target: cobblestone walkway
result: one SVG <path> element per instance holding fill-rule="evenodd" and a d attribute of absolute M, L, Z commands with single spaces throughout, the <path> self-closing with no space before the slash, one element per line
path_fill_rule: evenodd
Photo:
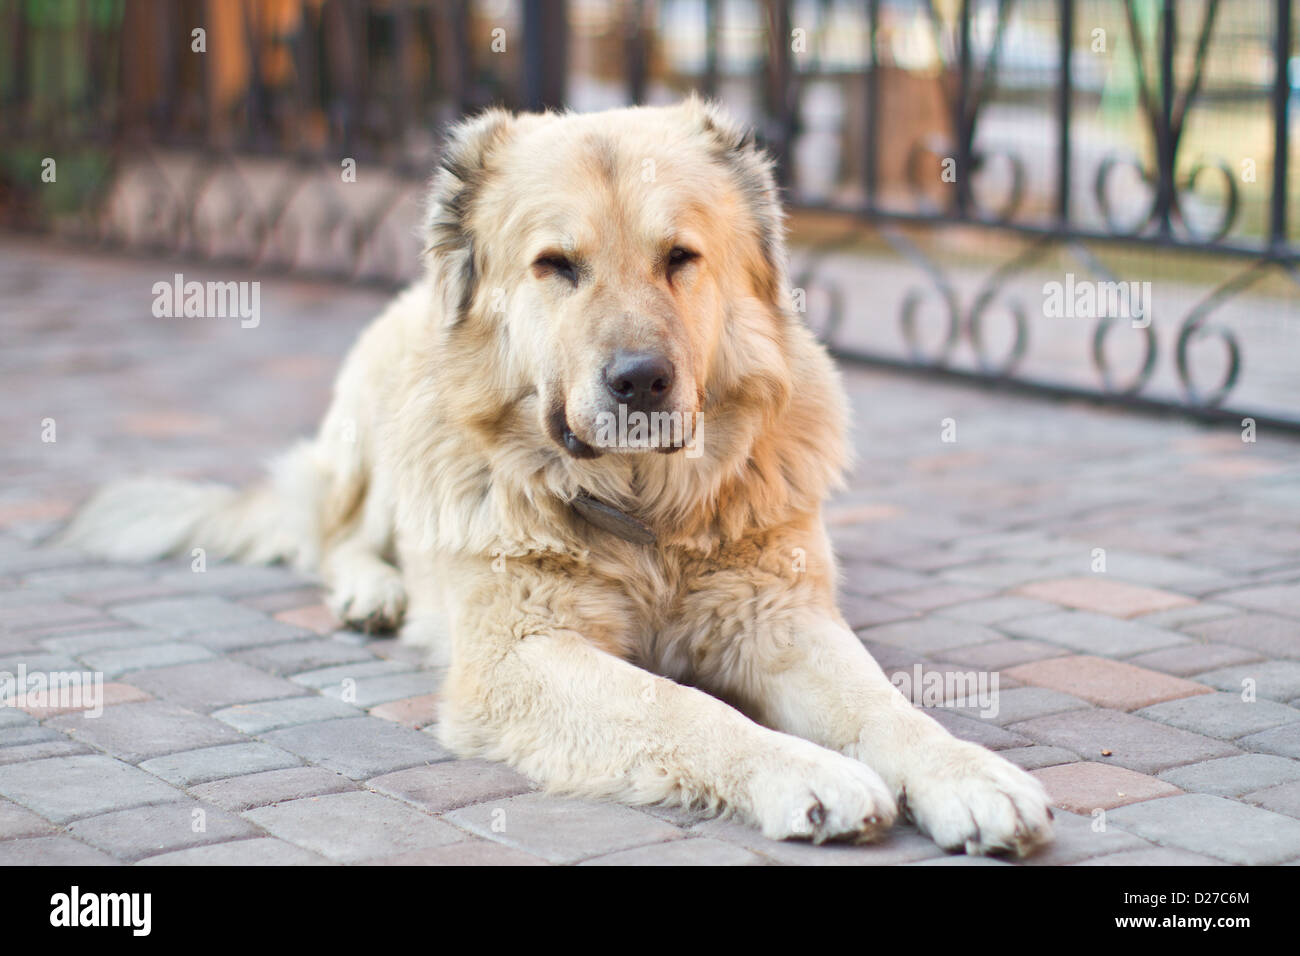
<path fill-rule="evenodd" d="M 238 320 L 153 318 L 151 286 L 179 270 L 170 264 L 87 256 L 6 240 L 0 243 L 0 432 L 0 673 L 99 672 L 105 681 L 103 714 L 92 718 L 74 707 L 0 706 L 0 864 L 449 863 L 536 864 L 1001 864 L 945 855 L 907 826 L 873 848 L 773 843 L 738 823 L 547 797 L 501 765 L 451 759 L 435 740 L 438 678 L 400 645 L 336 630 L 312 584 L 278 568 L 107 565 L 34 545 L 98 482 L 141 471 L 243 482 L 256 477 L 260 463 L 317 422 L 338 360 L 384 295 L 290 280 L 263 280 L 259 326 L 241 330 Z M 1059 808 L 1057 843 L 1029 864 L 1300 863 L 1300 442 L 1261 430 L 1250 443 L 1237 431 L 1014 397 L 874 371 L 846 375 L 857 414 L 859 467 L 829 514 L 845 565 L 844 611 L 873 654 L 955 733 L 993 748 L 1041 777 Z M 965 697 L 957 678 L 997 679 L 996 707 Z M 185 277 L 225 281 L 255 278 L 212 266 Z"/>

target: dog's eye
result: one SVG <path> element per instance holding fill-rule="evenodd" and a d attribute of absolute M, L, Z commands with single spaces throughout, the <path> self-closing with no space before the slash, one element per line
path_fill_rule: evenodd
<path fill-rule="evenodd" d="M 577 268 L 573 261 L 564 256 L 556 254 L 548 254 L 538 257 L 533 264 L 534 271 L 541 276 L 552 275 L 563 278 L 576 286 L 578 277 Z"/>
<path fill-rule="evenodd" d="M 667 260 L 667 269 L 670 275 L 677 270 L 689 262 L 690 262 L 700 257 L 698 253 L 681 246 L 675 246 L 670 250 Z"/>

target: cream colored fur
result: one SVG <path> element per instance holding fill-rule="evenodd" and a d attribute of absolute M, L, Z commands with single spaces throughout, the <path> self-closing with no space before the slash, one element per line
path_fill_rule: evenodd
<path fill-rule="evenodd" d="M 1047 801 L 1038 781 L 995 755 L 955 738 L 901 697 L 844 622 L 834 604 L 836 568 L 819 509 L 846 466 L 846 406 L 835 368 L 789 306 L 779 201 L 763 153 L 716 108 L 693 99 L 679 106 L 579 115 L 486 113 L 455 128 L 431 192 L 426 278 L 401 294 L 366 331 L 345 361 L 320 432 L 279 461 L 267 485 L 244 493 L 153 482 L 108 488 L 71 524 L 64 541 L 116 558 L 145 559 L 194 547 L 245 560 L 283 559 L 325 578 L 335 612 L 358 628 L 396 626 L 450 667 L 439 720 L 441 737 L 455 752 L 506 761 L 553 789 L 638 803 L 677 802 L 736 812 L 772 837 L 876 839 L 895 821 L 900 805 L 942 846 L 972 852 L 1029 852 L 1051 838 Z M 612 348 L 662 347 L 678 369 L 670 406 L 704 421 L 698 456 L 610 449 L 595 457 L 574 457 L 557 437 L 566 428 L 589 446 L 604 397 L 600 376 Z M 635 516 L 656 530 L 658 545 L 631 544 L 580 519 L 567 504 L 582 491 Z M 696 255 L 682 266 L 669 265 L 678 246 Z M 573 278 L 547 262 L 572 262 Z"/>

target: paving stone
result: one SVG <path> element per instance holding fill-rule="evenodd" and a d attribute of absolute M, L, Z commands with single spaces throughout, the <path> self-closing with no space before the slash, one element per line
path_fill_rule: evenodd
<path fill-rule="evenodd" d="M 167 755 L 142 762 L 139 767 L 178 786 L 186 787 L 229 777 L 300 766 L 301 761 L 293 755 L 265 743 L 251 742 L 213 747 Z"/>
<path fill-rule="evenodd" d="M 94 866 L 115 866 L 121 864 L 111 856 L 70 837 L 57 835 L 44 837 L 0 841 L 0 867 L 57 866 L 71 867 Z"/>
<path fill-rule="evenodd" d="M 990 671 L 999 671 L 1025 663 L 1064 655 L 1069 652 L 1060 647 L 1024 639 L 996 640 L 983 644 L 945 650 L 944 656 L 956 664 L 968 666 Z"/>
<path fill-rule="evenodd" d="M 412 729 L 421 729 L 437 722 L 439 696 L 436 694 L 427 694 L 418 696 L 391 701 L 369 708 L 370 715 L 395 722 Z"/>
<path fill-rule="evenodd" d="M 390 773 L 369 780 L 366 785 L 380 792 L 403 800 L 429 812 L 439 813 L 476 803 L 493 801 L 531 791 L 536 788 L 530 780 L 503 764 L 483 760 L 471 759 L 449 761 Z"/>
<path fill-rule="evenodd" d="M 1073 865 L 1086 866 L 1158 867 L 1167 866 L 1227 866 L 1222 861 L 1201 855 L 1164 847 L 1152 847 L 1147 849 L 1138 849 L 1080 861 Z"/>
<path fill-rule="evenodd" d="M 265 615 L 222 598 L 211 596 L 173 598 L 114 606 L 113 612 L 115 616 L 144 627 L 163 631 L 175 637 L 215 629 L 250 627 L 266 622 Z"/>
<path fill-rule="evenodd" d="M 511 846 L 555 863 L 567 863 L 644 845 L 682 838 L 684 834 L 677 828 L 631 808 L 611 803 L 593 803 L 530 793 L 477 804 L 448 812 L 444 818 L 479 836 Z"/>
<path fill-rule="evenodd" d="M 1191 644 L 1152 652 L 1129 658 L 1128 663 L 1181 677 L 1189 677 L 1211 670 L 1259 660 L 1260 655 L 1248 649 L 1219 644 Z"/>
<path fill-rule="evenodd" d="M 846 561 L 843 567 L 840 584 L 842 591 L 865 596 L 877 596 L 888 592 L 905 590 L 925 586 L 933 581 L 927 575 L 901 570 L 885 565 L 866 562 Z"/>
<path fill-rule="evenodd" d="M 355 791 L 304 798 L 245 811 L 245 818 L 275 836 L 332 860 L 354 862 L 461 842 L 465 835 L 445 822 L 385 796 L 364 791 Z"/>
<path fill-rule="evenodd" d="M 690 838 L 619 851 L 582 862 L 579 866 L 713 866 L 766 865 L 767 861 L 752 852 L 733 844 L 707 838 Z"/>
<path fill-rule="evenodd" d="M 220 659 L 134 673 L 131 679 L 133 684 L 161 698 L 184 703 L 192 709 L 206 711 L 225 708 L 238 704 L 280 699 L 308 693 L 300 687 L 285 679 L 269 675 L 243 664 L 228 660 Z"/>
<path fill-rule="evenodd" d="M 152 856 L 140 861 L 137 865 L 146 866 L 283 866 L 330 865 L 330 861 L 301 847 L 270 837 L 254 837 L 254 838 L 207 845 Z"/>
<path fill-rule="evenodd" d="M 1219 757 L 1231 756 L 1241 753 L 1237 748 L 1225 743 L 1113 710 L 1096 709 L 1046 716 L 1011 725 L 1009 730 L 1041 742 L 1073 751 L 1086 759 L 1099 761 L 1104 757 L 1107 762 L 1143 773 L 1154 774 L 1173 767 Z"/>
<path fill-rule="evenodd" d="M 33 726 L 13 727 L 6 730 L 0 737 L 0 748 L 41 743 L 52 741 L 59 741 L 65 739 L 57 730 L 34 725 Z"/>
<path fill-rule="evenodd" d="M 139 628 L 100 630 L 45 639 L 41 642 L 43 646 L 57 652 L 80 658 L 83 653 L 105 649 L 136 648 L 151 644 L 169 642 L 169 635 L 162 631 Z"/>
<path fill-rule="evenodd" d="M 88 666 L 103 673 L 106 678 L 116 678 L 129 672 L 152 668 L 159 668 L 213 659 L 213 653 L 202 646 L 175 642 L 163 642 L 134 647 L 116 648 L 104 648 L 82 652 L 81 659 Z"/>
<path fill-rule="evenodd" d="M 278 676 L 290 676 L 309 671 L 314 671 L 339 665 L 374 660 L 373 655 L 365 649 L 329 639 L 307 639 L 275 644 L 264 645 L 234 654 L 233 659 Z"/>
<path fill-rule="evenodd" d="M 893 622 L 903 621 L 918 618 L 918 612 L 875 598 L 848 593 L 841 596 L 839 603 L 839 609 L 849 627 L 855 630 Z"/>
<path fill-rule="evenodd" d="M 280 590 L 300 584 L 302 580 L 288 568 L 231 564 L 211 564 L 202 573 L 196 573 L 188 567 L 163 573 L 157 581 L 162 585 L 189 592 L 205 592 L 238 597 Z"/>
<path fill-rule="evenodd" d="M 1186 633 L 1191 633 L 1186 629 L 1195 625 L 1236 615 L 1240 612 L 1231 606 L 1202 602 L 1189 605 L 1140 615 L 1133 619 L 1138 623 L 1154 627 Z"/>
<path fill-rule="evenodd" d="M 1014 748 L 1000 751 L 999 755 L 1027 771 L 1074 762 L 1080 759 L 1077 755 L 1070 751 L 1061 748 L 1038 745 L 1020 748 Z"/>
<path fill-rule="evenodd" d="M 1132 710 L 1163 701 L 1200 694 L 1208 694 L 1212 691 L 1203 685 L 1128 664 L 1085 655 L 1047 659 L 1010 668 L 1005 672 L 1007 676 L 1027 684 L 1044 687 L 1103 706 L 1119 710 Z"/>
<path fill-rule="evenodd" d="M 1056 606 L 1045 602 L 1023 597 L 1003 595 L 944 607 L 936 611 L 937 616 L 991 626 L 1007 620 L 1028 617 L 1054 611 Z"/>
<path fill-rule="evenodd" d="M 1084 611 L 1065 611 L 1002 622 L 997 626 L 1011 636 L 1032 639 L 1062 646 L 1081 653 L 1122 658 L 1150 651 L 1189 643 L 1189 639 L 1173 632 Z"/>
<path fill-rule="evenodd" d="M 537 857 L 498 843 L 468 837 L 465 841 L 445 846 L 407 852 L 383 858 L 363 861 L 362 865 L 423 866 L 550 866 L 548 862 Z"/>
<path fill-rule="evenodd" d="M 364 716 L 364 712 L 351 705 L 334 699 L 312 695 L 245 704 L 240 704 L 213 712 L 211 716 L 243 733 L 258 735 L 274 730 L 332 719 Z"/>
<path fill-rule="evenodd" d="M 1300 817 L 1300 780 L 1246 793 L 1240 798 L 1245 802 L 1257 805 L 1265 809 L 1292 817 Z"/>
<path fill-rule="evenodd" d="M 933 718 L 952 734 L 961 739 L 975 742 L 993 751 L 1022 747 L 1030 743 L 1029 739 L 1013 730 L 998 727 L 993 724 L 963 716 L 950 710 L 931 708 L 925 712 Z"/>
<path fill-rule="evenodd" d="M 1151 848 L 1147 841 L 1112 824 L 1113 811 L 1097 808 L 1099 812 L 1081 815 L 1066 811 L 1058 811 L 1053 822 L 1054 841 L 1024 861 L 1026 865 L 1043 866 L 1074 865 L 1090 859 L 1120 852 Z"/>
<path fill-rule="evenodd" d="M 19 764 L 53 757 L 68 756 L 90 753 L 91 749 L 84 744 L 64 738 L 60 740 L 52 740 L 18 746 L 0 748 L 0 766 Z"/>
<path fill-rule="evenodd" d="M 128 684 L 111 682 L 91 691 L 83 687 L 80 693 L 73 693 L 69 697 L 57 696 L 39 696 L 29 701 L 25 699 L 19 704 L 23 711 L 40 721 L 53 716 L 94 710 L 115 705 L 150 700 L 150 695 Z"/>
<path fill-rule="evenodd" d="M 1265 865 L 1279 863 L 1300 856 L 1300 821 L 1279 814 L 1208 794 L 1186 794 L 1134 804 L 1108 812 L 1116 825 L 1158 844 L 1175 847 L 1241 865 Z"/>
<path fill-rule="evenodd" d="M 1229 591 L 1216 595 L 1216 601 L 1295 618 L 1300 618 L 1300 583 L 1247 588 Z"/>
<path fill-rule="evenodd" d="M 1222 668 L 1196 675 L 1197 681 L 1222 690 L 1239 694 L 1249 686 L 1257 696 L 1277 701 L 1288 701 L 1300 695 L 1300 663 L 1289 661 L 1270 661 Z"/>
<path fill-rule="evenodd" d="M 341 623 L 322 602 L 311 605 L 282 611 L 273 616 L 279 622 L 325 635 L 338 630 Z"/>
<path fill-rule="evenodd" d="M 1290 723 L 1241 738 L 1236 742 L 1243 748 L 1254 751 L 1274 754 L 1300 760 L 1300 723 Z"/>
<path fill-rule="evenodd" d="M 103 614 L 94 608 L 59 600 L 53 600 L 47 603 L 22 604 L 4 608 L 5 627 L 13 631 L 19 631 L 47 627 L 52 625 L 76 622 L 81 623 L 100 619 Z"/>
<path fill-rule="evenodd" d="M 53 832 L 56 828 L 52 823 L 38 815 L 10 801 L 0 799 L 0 841 L 29 837 L 42 836 Z"/>
<path fill-rule="evenodd" d="M 1140 716 L 1204 735 L 1224 739 L 1232 739 L 1285 724 L 1300 721 L 1300 712 L 1286 705 L 1263 699 L 1247 702 L 1238 694 L 1222 692 L 1170 701 L 1145 708 L 1138 712 Z"/>
<path fill-rule="evenodd" d="M 451 755 L 431 736 L 372 717 L 335 719 L 268 732 L 262 735 L 265 740 L 321 766 L 338 771 L 354 779 L 367 779 L 393 771 L 449 759 Z"/>
<path fill-rule="evenodd" d="M 346 776 L 325 768 L 308 766 L 251 773 L 190 787 L 190 793 L 201 800 L 235 812 L 303 798 L 358 789 L 357 784 Z"/>
<path fill-rule="evenodd" d="M 1263 656 L 1295 659 L 1300 657 L 1300 622 L 1275 615 L 1258 613 L 1248 613 L 1189 625 L 1185 629 L 1186 633 L 1208 640 L 1242 647 Z"/>
<path fill-rule="evenodd" d="M 865 640 L 905 648 L 917 654 L 932 654 L 954 648 L 1000 640 L 1001 636 L 997 632 L 980 625 L 956 621 L 928 619 L 889 624 L 870 628 L 859 634 Z"/>
<path fill-rule="evenodd" d="M 366 660 L 299 673 L 291 679 L 294 683 L 317 690 L 338 689 L 342 688 L 345 681 L 358 681 L 364 678 L 412 673 L 414 669 L 406 664 L 372 658 Z"/>
<path fill-rule="evenodd" d="M 130 862 L 154 855 L 205 844 L 259 835 L 255 827 L 224 810 L 187 799 L 183 801 L 118 811 L 79 820 L 68 825 L 68 830 L 71 835 L 119 859 Z"/>
<path fill-rule="evenodd" d="M 1094 574 L 1034 582 L 1019 587 L 1016 593 L 1035 599 L 1081 610 L 1122 618 L 1131 618 L 1144 614 L 1191 606 L 1198 602 L 1183 595 L 1130 584 L 1105 576 Z"/>
<path fill-rule="evenodd" d="M 991 596 L 993 592 L 984 588 L 940 582 L 906 590 L 887 592 L 881 596 L 891 603 L 917 611 L 929 611 Z"/>
<path fill-rule="evenodd" d="M 997 691 L 992 702 L 977 697 L 969 701 L 961 700 L 957 702 L 960 714 L 971 718 L 986 720 L 999 726 L 1004 726 L 1043 715 L 1087 708 L 1092 706 L 1087 702 L 1067 694 L 1040 687 L 1023 687 Z"/>
<path fill-rule="evenodd" d="M 1053 805 L 1075 814 L 1088 815 L 1095 809 L 1108 809 L 1148 799 L 1173 795 L 1182 792 L 1179 787 L 1165 780 L 1132 771 L 1121 767 L 1089 761 L 1080 761 L 1033 771 L 1033 775 L 1039 779 L 1047 789 Z"/>
<path fill-rule="evenodd" d="M 314 636 L 313 632 L 259 616 L 259 620 L 251 624 L 205 628 L 188 633 L 185 640 L 189 643 L 199 644 L 219 653 L 244 650 L 261 646 L 284 643 Z"/>
<path fill-rule="evenodd" d="M 224 724 L 165 701 L 146 701 L 137 703 L 129 703 L 107 708 L 100 717 L 91 717 L 77 713 L 50 719 L 46 724 L 71 735 L 75 740 L 87 743 L 132 764 L 165 754 L 236 742 L 240 739 L 239 735 Z"/>
<path fill-rule="evenodd" d="M 360 678 L 321 688 L 320 693 L 325 696 L 340 698 L 363 709 L 405 698 L 420 696 L 433 696 L 440 686 L 440 678 L 431 672 L 415 671 L 410 672 Z"/>
<path fill-rule="evenodd" d="M 0 794 L 56 823 L 63 824 L 79 818 L 124 809 L 185 799 L 181 792 L 153 776 L 112 758 L 101 755 L 74 755 L 0 767 Z"/>
<path fill-rule="evenodd" d="M 1232 797 L 1291 781 L 1300 780 L 1300 763 L 1283 757 L 1260 754 L 1245 754 L 1172 769 L 1159 774 L 1160 778 L 1186 791 L 1209 793 L 1217 796 Z"/>

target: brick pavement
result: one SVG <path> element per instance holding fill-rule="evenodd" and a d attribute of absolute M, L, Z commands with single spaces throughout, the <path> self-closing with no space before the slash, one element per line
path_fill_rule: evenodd
<path fill-rule="evenodd" d="M 0 301 L 6 333 L 0 412 L 0 672 L 97 671 L 105 682 L 102 715 L 36 701 L 0 708 L 0 864 L 353 864 L 357 863 L 930 865 L 987 862 L 948 857 L 906 825 L 872 848 L 770 842 L 738 822 L 549 797 L 500 764 L 452 758 L 435 740 L 439 675 L 398 643 L 336 630 L 314 585 L 278 568 L 109 565 L 36 545 L 93 485 L 109 477 L 146 471 L 241 482 L 256 477 L 259 463 L 313 426 L 324 408 L 336 362 L 385 297 L 370 291 L 264 278 L 260 326 L 241 330 L 237 321 L 152 318 L 150 286 L 180 270 L 195 278 L 253 279 L 230 271 L 83 255 L 0 240 Z M 1276 864 L 1300 859 L 1300 442 L 1263 430 L 1248 444 L 1236 432 L 857 369 L 846 376 L 857 419 L 858 468 L 828 514 L 844 563 L 843 610 L 866 644 L 952 732 L 991 746 L 1041 777 L 1058 808 L 1058 842 L 1025 865 Z M 998 679 L 997 698 L 982 696 L 964 677 Z M 946 418 L 956 420 L 957 442 L 941 441 Z"/>

